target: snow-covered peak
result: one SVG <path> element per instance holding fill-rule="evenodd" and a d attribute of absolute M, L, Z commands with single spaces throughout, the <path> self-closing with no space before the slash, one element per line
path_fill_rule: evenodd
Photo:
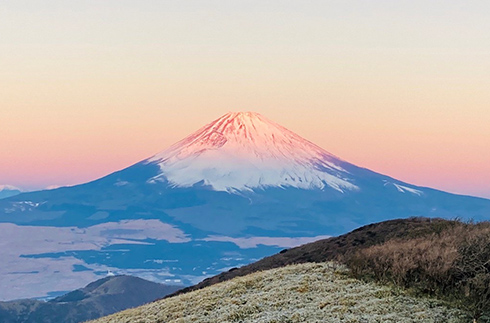
<path fill-rule="evenodd" d="M 188 187 L 200 182 L 220 191 L 249 190 L 255 188 L 288 186 L 305 189 L 322 189 L 328 186 L 340 191 L 358 189 L 349 180 L 349 174 L 340 166 L 341 160 L 319 147 L 289 130 L 255 112 L 231 112 L 209 124 L 160 153 L 147 160 L 159 164 L 162 173 L 151 180 L 167 180 L 173 185 L 179 187 Z"/>
<path fill-rule="evenodd" d="M 0 191 L 22 191 L 22 189 L 12 185 L 2 184 L 0 184 Z"/>

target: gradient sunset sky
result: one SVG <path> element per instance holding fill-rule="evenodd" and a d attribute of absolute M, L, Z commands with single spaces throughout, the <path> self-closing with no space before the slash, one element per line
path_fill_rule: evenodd
<path fill-rule="evenodd" d="M 277 122 L 347 161 L 416 185 L 490 198 L 490 1 L 306 1 L 239 1 L 127 1 L 123 0 L 87 1 L 0 1 L 0 184 L 10 184 L 29 189 L 86 182 L 131 165 L 154 154 L 229 111 L 256 111 Z"/>

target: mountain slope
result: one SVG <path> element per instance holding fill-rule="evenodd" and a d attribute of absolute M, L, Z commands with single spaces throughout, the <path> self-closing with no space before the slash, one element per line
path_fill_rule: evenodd
<path fill-rule="evenodd" d="M 274 255 L 266 257 L 248 265 L 238 268 L 233 268 L 228 271 L 219 274 L 208 278 L 197 284 L 180 290 L 173 294 L 168 295 L 168 297 L 200 289 L 225 281 L 238 277 L 261 271 L 302 263 L 335 261 L 347 257 L 361 249 L 368 248 L 374 245 L 379 245 L 393 239 L 400 239 L 408 237 L 416 237 L 434 233 L 441 229 L 452 225 L 455 221 L 449 221 L 441 219 L 417 218 L 411 218 L 407 219 L 398 219 L 367 225 L 340 236 L 320 240 L 289 249 L 285 249 Z"/>
<path fill-rule="evenodd" d="M 230 268 L 241 266 L 288 248 L 330 236 L 339 235 L 369 223 L 398 218 L 418 216 L 483 220 L 490 214 L 490 200 L 456 195 L 408 184 L 350 163 L 339 158 L 258 114 L 248 113 L 230 113 L 214 121 L 173 146 L 134 165 L 89 183 L 46 191 L 26 193 L 0 200 L 0 236 L 0 255 L 4 264 L 0 269 L 0 284 L 7 287 L 0 293 L 0 300 L 43 296 L 51 292 L 71 290 L 96 279 L 109 270 L 119 273 L 190 285 Z M 23 290 L 15 288 L 20 280 L 29 282 Z"/>
<path fill-rule="evenodd" d="M 23 191 L 19 188 L 11 185 L 1 185 L 0 183 L 0 199 L 1 199 L 17 195 L 21 193 Z"/>
<path fill-rule="evenodd" d="M 34 300 L 19 300 L 7 302 L 0 302 L 0 322 L 7 323 L 30 322 L 35 323 L 42 322 L 47 323 L 51 322 L 55 323 L 59 322 L 74 323 L 96 318 L 129 308 L 136 307 L 162 297 L 181 288 L 177 286 L 168 286 L 155 283 L 131 276 L 115 276 L 101 279 L 88 285 L 84 288 L 74 291 L 46 302 Z"/>
<path fill-rule="evenodd" d="M 346 268 L 333 263 L 291 265 L 290 266 L 251 274 L 186 294 L 154 302 L 138 308 L 121 312 L 93 321 L 99 323 L 124 322 L 174 322 L 187 321 L 210 322 L 466 322 L 468 318 L 465 313 L 446 307 L 442 302 L 432 299 L 415 298 L 385 286 L 362 282 L 348 277 Z"/>

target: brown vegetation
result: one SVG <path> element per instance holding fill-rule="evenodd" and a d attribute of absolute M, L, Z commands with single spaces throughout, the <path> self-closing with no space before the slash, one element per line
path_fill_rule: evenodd
<path fill-rule="evenodd" d="M 455 305 L 471 313 L 476 320 L 490 323 L 490 222 L 475 223 L 466 223 L 456 220 L 418 218 L 392 220 L 368 225 L 341 236 L 318 241 L 283 251 L 277 254 L 241 268 L 236 268 L 207 279 L 196 285 L 184 289 L 170 296 L 203 288 L 224 281 L 259 271 L 295 264 L 315 262 L 336 261 L 347 264 L 356 278 L 373 279 L 385 283 L 392 283 L 409 289 L 421 295 L 430 295 L 449 300 Z"/>
<path fill-rule="evenodd" d="M 345 256 L 343 260 L 358 278 L 373 278 L 379 281 L 393 283 L 413 290 L 417 292 L 436 296 L 450 300 L 471 312 L 475 320 L 488 321 L 490 314 L 490 223 L 486 222 L 475 224 L 456 221 L 445 221 L 445 223 L 437 223 L 433 225 L 436 230 L 428 230 L 425 234 L 417 236 L 392 239 L 382 244 L 360 249 L 353 254 Z"/>
<path fill-rule="evenodd" d="M 402 238 L 414 238 L 424 236 L 428 234 L 440 232 L 448 226 L 454 225 L 458 221 L 449 221 L 441 219 L 415 218 L 401 219 L 391 220 L 364 226 L 346 234 L 340 236 L 322 240 L 285 250 L 275 255 L 260 260 L 254 263 L 238 268 L 234 268 L 228 271 L 209 278 L 196 285 L 182 289 L 176 293 L 168 296 L 169 297 L 199 289 L 240 276 L 244 276 L 258 271 L 271 269 L 293 264 L 316 262 L 322 262 L 336 260 L 341 260 L 345 257 L 353 254 L 362 248 L 367 248 L 371 246 L 381 244 L 393 239 Z"/>

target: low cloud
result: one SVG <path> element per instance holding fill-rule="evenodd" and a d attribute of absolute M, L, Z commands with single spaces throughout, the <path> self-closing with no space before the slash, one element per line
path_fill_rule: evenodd
<path fill-rule="evenodd" d="M 331 237 L 324 235 L 312 237 L 255 237 L 239 238 L 235 238 L 224 236 L 218 236 L 212 235 L 200 240 L 207 241 L 228 242 L 232 242 L 242 249 L 255 248 L 259 245 L 273 246 L 289 248 L 298 246 L 304 244 L 323 239 Z"/>
<path fill-rule="evenodd" d="M 118 269 L 96 264 L 87 264 L 82 260 L 69 256 L 58 258 L 27 258 L 21 256 L 70 251 L 93 250 L 100 250 L 105 247 L 118 244 L 148 244 L 145 239 L 163 240 L 173 243 L 181 243 L 190 241 L 186 234 L 179 229 L 158 220 L 128 220 L 124 221 L 105 223 L 85 228 L 69 227 L 29 226 L 21 226 L 9 223 L 0 223 L 0 257 L 2 265 L 0 267 L 0 285 L 2 289 L 0 293 L 0 300 L 9 300 L 13 299 L 45 296 L 48 292 L 56 290 L 64 291 L 79 288 L 101 277 L 95 274 L 94 271 L 106 271 L 111 270 L 121 274 L 133 274 L 138 273 L 137 269 L 123 271 Z M 89 271 L 72 272 L 75 264 L 87 267 Z M 168 276 L 169 273 L 159 273 Z"/>

